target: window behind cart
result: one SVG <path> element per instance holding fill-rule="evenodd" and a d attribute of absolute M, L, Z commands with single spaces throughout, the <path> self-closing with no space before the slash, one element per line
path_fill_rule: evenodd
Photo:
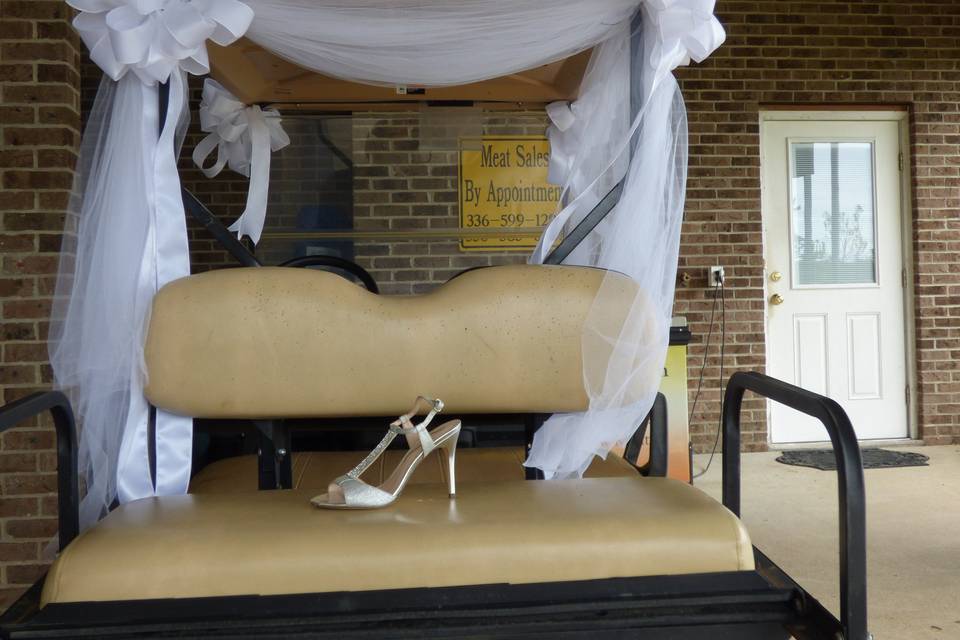
<path fill-rule="evenodd" d="M 471 106 L 431 106 L 407 111 L 332 113 L 285 116 L 283 123 L 292 144 L 273 155 L 267 222 L 257 253 L 263 264 L 277 264 L 296 257 L 324 254 L 351 259 L 370 271 L 385 293 L 411 293 L 444 281 L 464 268 L 523 261 L 536 242 L 536 232 L 555 210 L 561 190 L 547 181 L 548 143 L 544 135 L 548 120 L 543 110 L 487 109 Z"/>
<path fill-rule="evenodd" d="M 412 293 L 427 289 L 468 267 L 525 261 L 560 198 L 560 188 L 548 182 L 547 103 L 574 98 L 590 56 L 590 50 L 542 67 L 483 82 L 451 87 L 370 86 L 310 73 L 246 40 L 237 45 L 212 51 L 214 75 L 245 103 L 276 106 L 292 144 L 273 154 L 266 227 L 255 253 L 264 265 L 278 264 L 296 257 L 329 254 L 351 259 L 370 271 L 384 293 Z"/>

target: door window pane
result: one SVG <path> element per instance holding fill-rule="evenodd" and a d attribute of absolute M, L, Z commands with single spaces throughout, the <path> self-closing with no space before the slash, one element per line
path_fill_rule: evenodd
<path fill-rule="evenodd" d="M 873 144 L 869 142 L 792 142 L 790 146 L 792 171 L 791 180 L 791 224 L 794 285 L 820 286 L 870 284 L 876 284 L 876 247 L 873 160 Z"/>

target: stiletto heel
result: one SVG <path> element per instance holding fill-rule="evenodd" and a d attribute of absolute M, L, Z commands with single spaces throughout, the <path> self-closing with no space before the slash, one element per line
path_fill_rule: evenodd
<path fill-rule="evenodd" d="M 432 420 L 443 408 L 443 401 L 419 396 L 410 412 L 400 417 L 390 424 L 387 434 L 363 461 L 346 474 L 335 479 L 328 487 L 328 493 L 314 497 L 311 501 L 314 505 L 323 508 L 348 509 L 364 509 L 377 508 L 389 505 L 399 496 L 416 467 L 435 449 L 441 448 L 448 452 L 449 492 L 452 498 L 455 493 L 455 478 L 454 467 L 456 446 L 461 427 L 460 420 L 451 420 L 428 432 L 426 428 Z M 405 436 L 410 449 L 387 479 L 378 487 L 374 487 L 358 479 L 382 454 L 396 437 L 401 434 Z M 430 409 L 420 424 L 413 424 L 410 420 L 425 408 Z"/>
<path fill-rule="evenodd" d="M 448 479 L 449 497 L 454 498 L 456 494 L 455 467 L 456 450 L 460 428 L 456 428 L 457 436 L 451 437 L 449 441 L 442 446 L 447 453 L 447 467 Z"/>

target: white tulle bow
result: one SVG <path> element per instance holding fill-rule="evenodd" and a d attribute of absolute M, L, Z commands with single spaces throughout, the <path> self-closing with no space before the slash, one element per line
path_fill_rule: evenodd
<path fill-rule="evenodd" d="M 658 27 L 659 37 L 650 57 L 650 64 L 657 68 L 661 67 L 670 70 L 690 63 L 691 59 L 697 62 L 703 61 L 725 41 L 725 30 L 714 15 L 715 0 L 650 0 L 655 9 L 651 12 Z"/>
<path fill-rule="evenodd" d="M 195 75 L 209 74 L 209 62 L 205 42 L 209 39 L 222 46 L 229 45 L 244 35 L 252 22 L 255 12 L 240 0 L 67 0 L 68 4 L 80 11 L 73 23 L 90 52 L 91 59 L 112 79 L 118 80 L 131 71 L 148 85 L 166 82 L 173 71 L 179 68 Z"/>
<path fill-rule="evenodd" d="M 269 182 L 271 153 L 289 145 L 290 140 L 283 128 L 280 113 L 275 110 L 263 110 L 258 106 L 246 106 L 215 80 L 207 79 L 204 85 L 200 115 L 202 130 L 210 134 L 194 149 L 193 160 L 208 178 L 214 178 L 225 166 L 251 179 L 245 212 L 229 229 L 238 233 L 238 237 L 249 236 L 255 243 L 259 242 L 265 220 Z M 217 160 L 211 167 L 204 167 L 206 160 L 216 148 Z"/>

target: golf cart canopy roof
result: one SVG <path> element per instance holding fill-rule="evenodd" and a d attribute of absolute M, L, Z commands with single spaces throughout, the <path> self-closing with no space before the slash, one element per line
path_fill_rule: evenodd
<path fill-rule="evenodd" d="M 413 104 L 428 102 L 479 102 L 529 106 L 540 105 L 555 101 L 575 99 L 592 51 L 588 49 L 559 61 L 492 79 L 455 86 L 431 87 L 371 85 L 343 80 L 306 69 L 267 50 L 246 37 L 227 47 L 210 45 L 211 75 L 245 104 L 264 104 L 281 105 L 284 111 L 301 109 L 318 110 L 343 110 L 353 104 L 362 104 L 364 109 L 402 109 Z"/>

